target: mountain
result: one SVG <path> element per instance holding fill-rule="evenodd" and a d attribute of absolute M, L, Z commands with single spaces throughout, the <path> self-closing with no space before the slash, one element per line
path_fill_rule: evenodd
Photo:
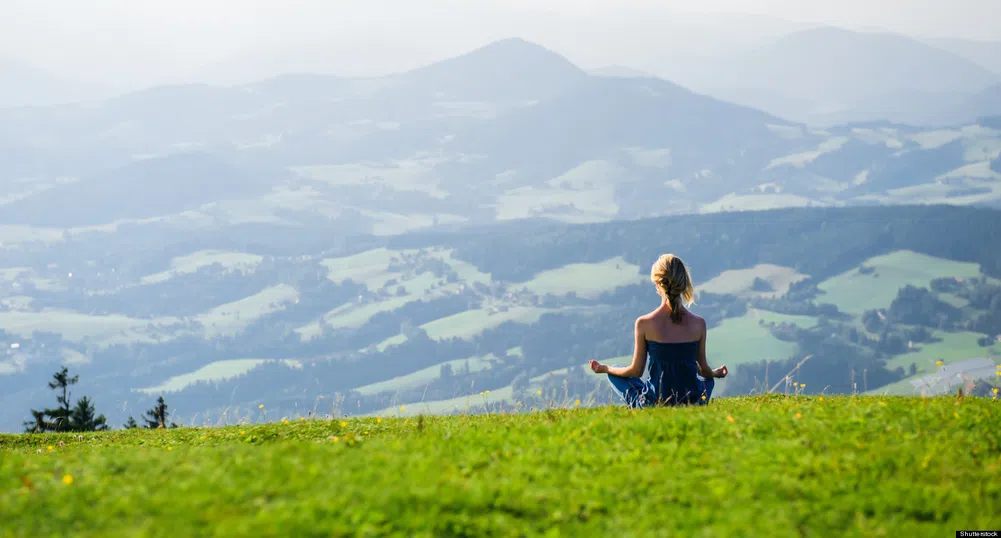
<path fill-rule="evenodd" d="M 6 107 L 40 105 L 50 105 L 82 98 L 86 93 L 74 84 L 49 73 L 14 60 L 0 57 L 0 108 Z"/>
<path fill-rule="evenodd" d="M 644 71 L 617 65 L 612 65 L 594 69 L 589 71 L 590 75 L 610 77 L 633 78 L 658 78 L 653 75 Z"/>
<path fill-rule="evenodd" d="M 169 182 L 180 172 L 168 157 L 196 153 L 241 167 L 235 178 L 250 170 L 268 170 L 267 188 L 242 190 L 237 180 L 231 193 L 217 190 L 193 200 L 127 215 L 131 218 L 162 217 L 220 200 L 246 199 L 239 210 L 212 213 L 214 226 L 252 219 L 271 219 L 384 235 L 430 227 L 486 224 L 499 219 L 542 218 L 568 222 L 591 222 L 681 213 L 810 205 L 918 202 L 998 204 L 1001 194 L 988 164 L 1001 150 L 996 130 L 968 128 L 990 103 L 990 95 L 950 112 L 972 118 L 940 130 L 895 124 L 835 126 L 822 130 L 791 122 L 761 110 L 727 102 L 659 78 L 591 76 L 554 51 L 521 39 L 505 39 L 423 67 L 385 77 L 353 78 L 314 74 L 289 74 L 241 86 L 182 85 L 162 86 L 99 101 L 51 107 L 0 110 L 0 156 L 0 191 L 5 223 L 71 227 L 124 216 L 113 210 L 78 215 L 65 200 L 88 200 L 87 188 L 114 202 L 116 191 L 93 179 L 142 159 L 143 176 Z M 884 182 L 880 170 L 914 170 L 912 159 L 938 174 L 894 175 Z M 41 210 L 65 191 L 60 212 L 49 215 Z M 981 149 L 967 151 L 937 150 L 946 143 Z M 908 103 L 899 95 L 891 103 Z"/>
<path fill-rule="evenodd" d="M 792 33 L 769 44 L 719 64 L 699 87 L 721 97 L 750 106 L 760 106 L 777 115 L 803 121 L 819 118 L 827 119 L 839 113 L 852 114 L 859 103 L 891 95 L 945 95 L 947 100 L 955 96 L 977 92 L 1001 80 L 1000 76 L 963 57 L 907 37 L 888 33 L 870 34 L 828 27 Z M 808 113 L 796 109 L 784 110 L 780 99 L 765 100 L 755 95 L 768 92 L 813 103 Z M 865 111 L 866 120 L 908 121 L 907 112 L 881 111 L 875 108 Z"/>
<path fill-rule="evenodd" d="M 258 196 L 281 184 L 287 172 L 270 174 L 262 170 L 241 168 L 214 156 L 202 153 L 191 153 L 139 160 L 115 169 L 40 192 L 6 208 L 0 217 L 0 223 L 69 228 L 99 225 L 124 219 L 139 220 L 172 215 L 198 209 L 203 205 L 223 201 Z"/>
<path fill-rule="evenodd" d="M 940 49 L 946 50 L 971 61 L 995 73 L 1001 74 L 1001 41 L 975 41 L 959 39 L 949 39 L 931 39 L 926 42 Z"/>

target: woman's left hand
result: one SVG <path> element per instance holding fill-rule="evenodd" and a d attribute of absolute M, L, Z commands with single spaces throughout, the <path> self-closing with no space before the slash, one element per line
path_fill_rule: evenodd
<path fill-rule="evenodd" d="M 608 371 L 608 367 L 602 364 L 595 360 L 591 360 L 589 364 L 593 372 L 599 374 L 606 374 Z"/>

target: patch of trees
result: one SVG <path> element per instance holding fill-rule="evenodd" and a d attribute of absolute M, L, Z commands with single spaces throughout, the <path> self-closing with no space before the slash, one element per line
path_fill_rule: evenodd
<path fill-rule="evenodd" d="M 940 300 L 929 289 L 908 285 L 898 291 L 897 297 L 891 303 L 888 313 L 890 319 L 895 323 L 911 325 L 921 325 L 941 329 L 952 329 L 964 317 L 961 310 Z"/>
<path fill-rule="evenodd" d="M 67 367 L 62 367 L 60 371 L 56 372 L 48 384 L 49 388 L 56 392 L 57 407 L 39 410 L 31 409 L 32 420 L 24 423 L 25 430 L 30 433 L 95 431 L 107 429 L 107 421 L 103 414 L 97 415 L 94 405 L 87 396 L 80 398 L 75 405 L 71 405 L 71 396 L 70 387 L 79 381 L 79 375 L 70 376 Z"/>

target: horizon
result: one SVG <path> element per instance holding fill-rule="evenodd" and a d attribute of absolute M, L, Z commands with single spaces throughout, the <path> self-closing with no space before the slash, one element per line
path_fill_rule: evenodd
<path fill-rule="evenodd" d="M 800 30 L 827 26 L 865 33 L 892 33 L 923 41 L 948 38 L 997 44 L 1001 18 L 987 9 L 989 2 L 966 0 L 960 5 L 934 0 L 922 0 L 920 7 L 911 2 L 886 2 L 875 9 L 856 1 L 834 7 L 825 2 L 810 3 L 772 0 L 750 6 L 730 0 L 715 0 L 694 5 L 680 0 L 661 5 L 641 0 L 613 7 L 601 0 L 582 3 L 552 2 L 541 8 L 524 1 L 479 3 L 476 7 L 445 0 L 413 6 L 389 0 L 344 9 L 343 4 L 299 0 L 291 4 L 257 0 L 236 10 L 223 3 L 183 1 L 168 4 L 149 0 L 140 7 L 118 0 L 104 0 L 84 6 L 16 0 L 1 9 L 12 13 L 0 19 L 16 22 L 0 34 L 0 60 L 8 60 L 70 82 L 91 86 L 96 91 L 117 93 L 166 84 L 213 82 L 214 71 L 230 67 L 235 73 L 226 76 L 262 79 L 282 73 L 310 73 L 357 77 L 385 76 L 457 56 L 501 39 L 517 37 L 549 48 L 586 70 L 615 65 L 649 72 L 649 60 L 632 58 L 630 51 L 642 47 L 665 60 L 667 66 L 700 60 L 677 56 L 675 49 L 692 41 L 693 53 L 720 57 Z"/>

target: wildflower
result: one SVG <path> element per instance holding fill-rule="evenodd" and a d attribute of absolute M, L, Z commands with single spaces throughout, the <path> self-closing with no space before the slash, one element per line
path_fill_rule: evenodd
<path fill-rule="evenodd" d="M 368 435 L 369 433 L 369 431 L 364 431 L 364 435 Z"/>
<path fill-rule="evenodd" d="M 997 394 L 999 393 L 999 389 L 996 387 L 991 391 L 995 394 Z"/>
<path fill-rule="evenodd" d="M 818 397 L 818 401 L 822 401 L 824 400 L 823 396 L 819 396 L 821 397 Z"/>
<path fill-rule="evenodd" d="M 795 419 L 800 419 L 802 418 L 802 414 L 798 412 L 797 412 L 795 416 Z"/>
<path fill-rule="evenodd" d="M 801 389 L 805 388 L 805 383 L 801 383 L 800 386 Z"/>
<path fill-rule="evenodd" d="M 244 435 L 247 433 L 243 430 L 241 430 L 240 433 L 240 435 Z"/>
<path fill-rule="evenodd" d="M 65 485 L 70 486 L 73 482 L 73 478 L 71 475 L 67 474 L 63 476 L 62 481 Z"/>
<path fill-rule="evenodd" d="M 264 409 L 264 408 L 263 404 L 260 404 L 259 407 L 259 409 Z"/>
<path fill-rule="evenodd" d="M 542 395 L 542 390 L 538 390 L 537 393 L 538 395 Z"/>
<path fill-rule="evenodd" d="M 382 418 L 381 417 L 377 417 L 377 423 L 381 423 L 382 422 Z"/>
<path fill-rule="evenodd" d="M 731 415 L 727 415 L 726 420 L 731 423 L 735 423 L 735 419 Z"/>
<path fill-rule="evenodd" d="M 575 400 L 575 405 L 579 406 L 580 404 L 580 400 L 578 399 Z"/>
<path fill-rule="evenodd" d="M 172 447 L 170 446 L 168 446 L 167 449 L 168 451 L 172 451 Z"/>
<path fill-rule="evenodd" d="M 794 387 L 798 387 L 799 386 L 798 382 L 795 382 L 793 383 Z"/>
<path fill-rule="evenodd" d="M 936 365 L 941 366 L 943 366 L 943 362 L 941 360 L 937 360 L 939 361 L 936 361 Z"/>
<path fill-rule="evenodd" d="M 339 442 L 339 437 L 335 436 L 333 436 L 332 439 L 332 441 L 336 443 Z"/>
<path fill-rule="evenodd" d="M 48 451 L 53 451 L 54 449 L 54 447 L 50 445 L 46 447 Z"/>
<path fill-rule="evenodd" d="M 487 389 L 484 393 L 485 395 L 489 395 L 490 391 L 488 390 Z"/>
<path fill-rule="evenodd" d="M 701 397 L 701 398 L 704 402 L 707 398 L 705 394 L 704 393 Z"/>
<path fill-rule="evenodd" d="M 339 426 L 343 428 L 348 426 L 348 423 L 345 421 L 341 421 Z"/>
<path fill-rule="evenodd" d="M 405 406 L 401 406 L 400 409 L 401 412 L 405 411 L 406 407 Z"/>

